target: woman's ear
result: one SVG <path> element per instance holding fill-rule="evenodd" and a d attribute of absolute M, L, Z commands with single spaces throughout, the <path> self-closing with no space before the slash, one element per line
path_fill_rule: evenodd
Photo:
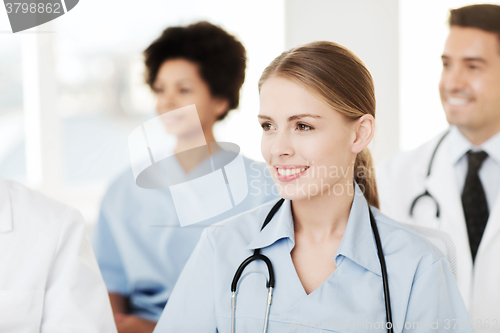
<path fill-rule="evenodd" d="M 375 120 L 373 116 L 369 114 L 366 114 L 361 117 L 355 121 L 354 127 L 355 133 L 355 139 L 352 144 L 351 151 L 356 154 L 362 151 L 371 141 L 374 135 Z"/>
<path fill-rule="evenodd" d="M 224 98 L 214 98 L 213 101 L 214 105 L 214 109 L 213 107 L 215 118 L 216 120 L 226 112 L 227 112 L 229 107 L 229 103 L 228 99 Z"/>

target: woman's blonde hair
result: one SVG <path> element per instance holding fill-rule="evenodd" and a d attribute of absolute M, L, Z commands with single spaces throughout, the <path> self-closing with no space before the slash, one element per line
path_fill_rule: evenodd
<path fill-rule="evenodd" d="M 307 44 L 284 52 L 272 61 L 270 65 L 265 69 L 259 81 L 259 92 L 263 83 L 272 76 L 278 76 L 291 80 L 300 85 L 325 102 L 331 107 L 349 119 L 355 120 L 366 114 L 370 114 L 375 117 L 376 104 L 373 81 L 371 75 L 360 59 L 347 49 L 332 42 L 320 41 Z M 373 171 L 373 164 L 370 151 L 366 148 L 357 154 L 354 166 L 354 178 L 362 190 L 369 204 L 378 208 L 379 204 L 376 182 Z"/>

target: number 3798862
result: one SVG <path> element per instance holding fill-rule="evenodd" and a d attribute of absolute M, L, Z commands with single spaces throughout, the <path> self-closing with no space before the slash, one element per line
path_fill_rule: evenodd
<path fill-rule="evenodd" d="M 5 4 L 8 14 L 13 13 L 46 13 L 50 14 L 51 13 L 60 14 L 62 9 L 60 3 L 7 3 Z"/>

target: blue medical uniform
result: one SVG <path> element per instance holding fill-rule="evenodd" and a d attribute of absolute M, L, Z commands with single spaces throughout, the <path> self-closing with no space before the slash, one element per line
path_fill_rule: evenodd
<path fill-rule="evenodd" d="M 268 332 L 386 332 L 386 317 L 381 270 L 370 222 L 367 202 L 357 185 L 346 229 L 335 258 L 337 268 L 318 289 L 307 295 L 297 275 L 290 253 L 294 246 L 294 231 L 290 201 L 286 200 L 265 229 L 260 231 L 263 222 L 276 200 L 205 229 L 197 246 L 182 273 L 156 328 L 154 333 L 176 332 L 195 333 L 231 332 L 231 284 L 234 274 L 241 262 L 252 254 L 255 248 L 262 248 L 261 252 L 271 260 L 275 274 L 275 286 L 270 313 Z M 428 332 L 473 331 L 460 326 L 469 318 L 448 263 L 442 253 L 425 240 L 404 226 L 384 216 L 377 209 L 372 208 L 377 224 L 387 265 L 394 326 L 394 332 Z M 267 269 L 263 261 L 255 261 L 248 265 L 239 283 L 236 306 L 236 332 L 262 332 L 266 305 L 267 290 L 266 286 Z"/>
<path fill-rule="evenodd" d="M 93 239 L 94 249 L 103 278 L 110 293 L 117 293 L 129 297 L 131 313 L 149 320 L 157 321 L 183 268 L 206 226 L 258 206 L 265 202 L 277 198 L 278 194 L 271 177 L 264 164 L 244 158 L 249 193 L 242 203 L 222 214 L 196 224 L 181 228 L 169 189 L 161 190 L 143 189 L 137 186 L 131 170 L 124 173 L 110 186 L 103 200 Z M 185 176 L 192 179 L 211 165 L 208 157 Z M 179 174 L 184 172 L 178 161 L 176 165 L 170 164 L 168 171 Z M 222 154 L 222 150 L 213 154 Z"/>

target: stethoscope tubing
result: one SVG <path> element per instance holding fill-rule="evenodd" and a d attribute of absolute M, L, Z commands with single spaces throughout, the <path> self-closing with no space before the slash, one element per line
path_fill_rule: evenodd
<path fill-rule="evenodd" d="M 411 218 L 412 216 L 413 218 L 413 212 L 417 202 L 422 198 L 426 196 L 430 198 L 435 202 L 436 206 L 436 218 L 440 219 L 440 206 L 437 200 L 428 192 L 427 188 L 425 188 L 425 191 L 419 195 L 415 197 L 415 198 L 410 206 L 409 214 Z M 437 143 L 429 161 L 426 179 L 430 176 L 435 156 L 441 144 L 447 135 L 449 134 L 450 130 L 447 130 Z"/>
<path fill-rule="evenodd" d="M 268 323 L 270 310 L 270 306 L 272 302 L 272 296 L 275 283 L 274 270 L 271 261 L 264 255 L 260 254 L 260 249 L 255 249 L 254 254 L 244 260 L 238 268 L 233 278 L 231 286 L 231 332 L 235 333 L 235 321 L 236 301 L 236 297 L 238 282 L 244 270 L 252 261 L 259 260 L 264 261 L 268 269 L 269 279 L 266 286 L 268 289 L 268 295 L 266 303 L 266 310 L 263 333 L 267 332 Z M 279 208 L 280 208 L 284 201 L 283 197 L 276 203 L 268 214 L 261 229 L 261 231 L 265 228 Z"/>
<path fill-rule="evenodd" d="M 386 313 L 387 328 L 389 333 L 393 333 L 392 309 L 391 308 L 389 287 L 388 280 L 387 269 L 384 254 L 382 248 L 380 237 L 376 223 L 371 209 L 369 209 L 370 218 L 370 222 L 373 232 L 377 248 L 378 255 L 381 268 L 383 284 L 384 293 L 384 297 Z"/>

